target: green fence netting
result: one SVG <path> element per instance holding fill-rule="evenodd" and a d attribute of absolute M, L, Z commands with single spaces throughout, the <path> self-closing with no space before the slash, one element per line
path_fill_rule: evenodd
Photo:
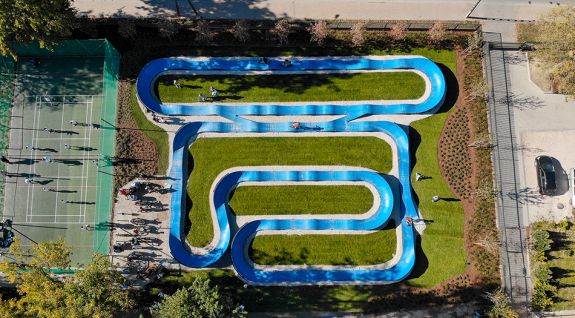
<path fill-rule="evenodd" d="M 0 56 L 0 153 L 4 154 L 8 151 L 9 140 L 10 110 L 12 103 L 14 88 L 14 81 L 15 61 L 10 57 L 4 57 Z M 4 195 L 4 185 L 3 181 L 0 185 L 0 211 L 3 211 Z M 5 170 L 4 163 L 0 161 L 0 170 Z"/>
<path fill-rule="evenodd" d="M 97 192 L 95 219 L 96 229 L 94 235 L 94 251 L 105 255 L 108 254 L 110 237 L 109 228 L 107 225 L 110 221 L 113 201 L 113 165 L 105 160 L 107 158 L 113 158 L 115 153 L 116 111 L 118 87 L 119 70 L 120 56 L 118 52 L 107 40 L 104 45 L 105 55 L 104 59 L 103 84 L 103 104 L 101 114 L 101 151 L 100 155 L 103 160 L 98 174 L 98 194 Z"/>

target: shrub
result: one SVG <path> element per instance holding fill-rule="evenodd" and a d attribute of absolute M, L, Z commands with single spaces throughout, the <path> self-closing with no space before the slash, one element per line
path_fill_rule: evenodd
<path fill-rule="evenodd" d="M 487 293 L 486 298 L 491 302 L 491 306 L 487 312 L 488 317 L 493 318 L 515 318 L 519 317 L 517 312 L 512 309 L 510 305 L 510 301 L 508 297 L 502 289 L 498 289 L 491 293 Z"/>
<path fill-rule="evenodd" d="M 535 253 L 535 259 L 543 261 L 546 260 L 545 253 L 550 250 L 552 242 L 549 237 L 549 232 L 543 229 L 538 229 L 533 232 L 531 236 L 531 240 L 532 248 Z"/>
<path fill-rule="evenodd" d="M 357 22 L 352 26 L 351 31 L 352 38 L 351 41 L 353 46 L 362 46 L 365 44 L 366 40 L 365 38 L 366 24 L 365 22 Z"/>
<path fill-rule="evenodd" d="M 311 36 L 309 41 L 317 43 L 319 45 L 323 45 L 323 44 L 329 35 L 329 29 L 326 21 L 322 20 L 316 22 L 311 25 L 310 26 L 308 30 Z"/>
<path fill-rule="evenodd" d="M 408 31 L 409 23 L 405 21 L 401 21 L 393 25 L 389 32 L 389 36 L 395 41 L 400 41 L 405 39 L 407 35 Z"/>
<path fill-rule="evenodd" d="M 208 43 L 213 39 L 214 35 L 212 31 L 211 31 L 209 27 L 209 23 L 205 20 L 200 20 L 197 22 L 196 29 L 197 32 L 196 37 L 196 41 L 203 43 Z"/>
<path fill-rule="evenodd" d="M 132 19 L 120 19 L 118 25 L 118 31 L 120 35 L 124 37 L 129 39 L 133 39 L 136 37 L 137 31 L 135 23 Z"/>
<path fill-rule="evenodd" d="M 443 41 L 446 33 L 447 27 L 444 23 L 440 22 L 436 22 L 433 26 L 428 32 L 428 40 L 431 44 L 436 45 Z"/>
<path fill-rule="evenodd" d="M 274 34 L 277 40 L 280 45 L 283 45 L 288 43 L 289 35 L 291 32 L 291 27 L 288 20 L 286 19 L 281 19 L 276 22 L 274 27 L 271 31 L 272 34 Z"/>
<path fill-rule="evenodd" d="M 248 21 L 244 20 L 239 20 L 237 21 L 236 21 L 233 27 L 231 32 L 234 38 L 240 42 L 242 43 L 246 43 L 250 38 L 250 34 L 249 25 Z"/>
<path fill-rule="evenodd" d="M 178 22 L 176 21 L 165 19 L 167 20 L 162 20 L 160 21 L 158 26 L 158 30 L 160 37 L 165 38 L 171 39 L 172 38 L 178 33 L 180 26 Z"/>

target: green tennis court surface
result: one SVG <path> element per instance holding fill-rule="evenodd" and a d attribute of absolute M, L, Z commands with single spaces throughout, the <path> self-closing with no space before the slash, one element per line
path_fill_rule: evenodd
<path fill-rule="evenodd" d="M 111 164 L 105 157 L 114 155 L 115 86 L 110 91 L 104 80 L 107 73 L 103 55 L 99 57 L 21 57 L 16 65 L 14 97 L 10 122 L 9 145 L 7 156 L 12 163 L 5 166 L 4 203 L 3 218 L 11 218 L 14 223 L 15 236 L 20 239 L 24 248 L 34 243 L 62 238 L 73 248 L 74 255 L 73 260 L 81 264 L 88 263 L 95 250 L 107 255 L 109 246 L 109 233 L 106 225 L 110 216 L 112 191 Z M 106 94 L 114 94 L 113 98 L 106 99 Z M 105 102 L 113 99 L 113 103 Z M 89 225 L 88 230 L 82 228 Z"/>

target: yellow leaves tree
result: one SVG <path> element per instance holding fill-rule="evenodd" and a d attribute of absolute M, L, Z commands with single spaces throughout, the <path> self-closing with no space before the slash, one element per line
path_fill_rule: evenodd
<path fill-rule="evenodd" d="M 71 268 L 71 253 L 70 248 L 66 246 L 63 240 L 53 242 L 44 242 L 34 245 L 29 254 L 23 253 L 18 240 L 11 247 L 9 253 L 12 257 L 0 263 L 0 268 L 16 286 L 20 298 L 0 301 L 0 318 L 4 312 L 12 313 L 10 317 L 25 317 L 58 318 L 72 317 L 79 318 L 88 317 L 103 318 L 112 317 L 115 313 L 134 307 L 134 302 L 130 297 L 129 292 L 121 288 L 124 281 L 123 277 L 111 265 L 107 257 L 97 254 L 86 268 L 72 275 L 62 273 Z"/>

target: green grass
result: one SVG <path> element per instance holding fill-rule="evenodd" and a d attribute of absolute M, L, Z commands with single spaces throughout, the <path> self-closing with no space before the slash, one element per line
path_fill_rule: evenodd
<path fill-rule="evenodd" d="M 396 72 L 392 73 L 378 72 L 370 73 L 340 74 L 270 75 L 224 76 L 216 75 L 194 76 L 179 77 L 180 82 L 185 88 L 179 89 L 173 85 L 174 77 L 170 76 L 160 80 L 157 87 L 158 95 L 163 102 L 186 102 L 197 101 L 198 94 L 202 93 L 210 97 L 208 89 L 211 85 L 219 90 L 220 94 L 217 100 L 229 102 L 282 102 L 305 101 L 337 101 L 395 99 L 416 99 L 423 95 L 425 88 L 425 84 L 422 77 L 412 72 Z"/>
<path fill-rule="evenodd" d="M 209 192 L 213 182 L 219 173 L 226 169 L 239 166 L 278 165 L 338 165 L 361 166 L 385 173 L 391 169 L 391 147 L 384 141 L 374 137 L 320 137 L 286 138 L 264 137 L 266 138 L 201 138 L 195 141 L 190 149 L 194 167 L 188 182 L 188 193 L 192 203 L 190 215 L 192 225 L 188 237 L 189 244 L 200 247 L 206 245 L 213 239 L 213 229 L 209 206 Z M 350 187 L 346 186 L 334 187 L 336 196 L 350 197 L 348 193 Z M 305 202 L 305 197 L 289 197 L 293 208 L 297 210 L 299 205 Z M 312 192 L 323 187 L 309 186 L 310 197 L 318 197 Z M 309 212 L 324 213 L 320 209 Z"/>
<path fill-rule="evenodd" d="M 428 267 L 416 269 L 415 272 L 426 270 L 422 275 L 408 281 L 412 285 L 426 287 L 432 287 L 444 281 L 465 271 L 466 259 L 463 231 L 464 219 L 463 209 L 461 203 L 457 201 L 448 201 L 442 200 L 435 203 L 431 202 L 431 197 L 437 195 L 443 198 L 453 198 L 454 196 L 441 175 L 438 162 L 438 142 L 441 131 L 450 112 L 441 112 L 427 118 L 414 122 L 411 126 L 420 137 L 421 142 L 417 148 L 415 155 L 416 163 L 412 171 L 412 181 L 416 172 L 432 178 L 417 182 L 413 181 L 413 187 L 419 200 L 419 209 L 425 219 L 434 222 L 428 223 L 421 240 L 423 252 L 428 263 Z M 455 74 L 456 70 L 455 61 L 455 52 L 445 52 L 440 61 Z M 455 102 L 448 97 L 443 109 L 447 108 Z M 412 148 L 416 139 L 414 132 L 410 134 Z M 454 89 L 455 84 L 447 79 L 449 88 Z M 415 266 L 421 266 L 421 261 Z M 449 94 L 453 94 L 452 90 Z"/>
<path fill-rule="evenodd" d="M 552 274 L 552 279 L 553 285 L 557 286 L 557 292 L 550 310 L 554 311 L 567 310 L 571 310 L 575 309 L 575 228 L 572 222 L 568 222 L 569 226 L 565 228 L 561 228 L 560 223 L 546 222 L 538 222 L 532 225 L 534 229 L 541 228 L 550 232 L 550 238 L 554 241 L 551 245 L 551 249 L 548 254 L 546 262 L 551 270 Z M 531 269 L 533 272 L 533 264 Z"/>
<path fill-rule="evenodd" d="M 370 234 L 362 235 L 298 235 L 278 236 L 274 235 L 256 236 L 251 247 L 250 256 L 255 263 L 265 265 L 315 264 L 328 265 L 372 265 L 384 263 L 392 258 L 395 252 L 397 241 L 395 227 Z"/>
<path fill-rule="evenodd" d="M 135 91 L 135 84 L 132 84 L 130 95 L 130 108 L 134 119 L 138 128 L 155 143 L 159 158 L 158 159 L 158 174 L 164 174 L 167 172 L 169 156 L 169 146 L 167 133 L 162 129 L 155 125 L 147 119 L 139 106 Z"/>
<path fill-rule="evenodd" d="M 230 205 L 236 215 L 269 215 L 312 214 L 359 214 L 367 212 L 373 206 L 373 195 L 367 187 L 361 186 L 347 186 L 344 192 L 339 186 L 242 186 L 235 190 L 230 201 Z M 299 202 L 294 202 L 291 198 L 297 198 Z"/>

